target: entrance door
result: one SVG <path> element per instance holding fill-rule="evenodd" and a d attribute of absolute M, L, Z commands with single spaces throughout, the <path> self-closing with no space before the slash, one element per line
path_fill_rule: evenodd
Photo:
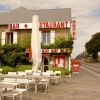
<path fill-rule="evenodd" d="M 59 67 L 64 68 L 65 66 L 65 56 L 55 56 L 55 67 Z"/>
<path fill-rule="evenodd" d="M 49 60 L 48 62 L 49 59 L 45 57 L 44 58 L 44 72 L 46 72 L 46 70 L 49 70 Z"/>

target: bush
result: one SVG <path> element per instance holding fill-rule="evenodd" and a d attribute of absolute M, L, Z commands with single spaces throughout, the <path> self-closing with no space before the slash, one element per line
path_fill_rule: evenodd
<path fill-rule="evenodd" d="M 52 49 L 63 48 L 61 49 L 65 48 L 68 48 L 73 49 L 73 40 L 69 39 L 71 40 L 66 40 L 63 36 L 62 38 L 58 38 L 56 39 L 54 44 L 47 44 L 49 45 L 42 44 L 41 47 L 43 49 Z"/>
<path fill-rule="evenodd" d="M 15 68 L 16 71 L 20 71 L 31 70 L 32 69 L 32 65 L 17 65 Z"/>
<path fill-rule="evenodd" d="M 25 49 L 18 44 L 13 44 L 15 45 L 5 45 L 1 47 L 0 48 L 0 49 L 4 50 L 4 53 L 2 54 L 0 54 L 0 65 L 2 65 L 14 67 L 19 64 L 28 64 L 28 58 L 26 54 L 25 53 Z"/>
<path fill-rule="evenodd" d="M 55 71 L 61 71 L 62 76 L 63 75 L 67 75 L 71 74 L 71 71 L 67 70 L 68 69 L 63 69 L 59 67 L 54 67 L 50 68 L 50 70 Z"/>
<path fill-rule="evenodd" d="M 70 71 L 66 69 L 67 70 L 63 70 L 62 75 L 67 75 L 71 74 L 71 71 Z"/>
<path fill-rule="evenodd" d="M 94 63 L 94 60 L 85 60 L 86 63 Z"/>
<path fill-rule="evenodd" d="M 4 74 L 8 74 L 8 72 L 15 72 L 15 69 L 8 66 L 5 66 L 1 68 L 3 69 L 2 73 Z"/>

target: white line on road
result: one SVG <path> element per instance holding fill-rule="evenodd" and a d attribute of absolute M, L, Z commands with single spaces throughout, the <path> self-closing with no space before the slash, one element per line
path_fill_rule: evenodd
<path fill-rule="evenodd" d="M 98 74 L 94 72 L 89 69 L 85 68 L 81 66 L 81 68 L 85 69 L 86 70 L 94 75 L 98 77 L 100 77 L 100 74 Z"/>

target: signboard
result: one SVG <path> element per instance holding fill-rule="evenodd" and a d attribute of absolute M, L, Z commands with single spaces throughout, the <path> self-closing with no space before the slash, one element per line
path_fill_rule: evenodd
<path fill-rule="evenodd" d="M 72 19 L 72 24 L 71 28 L 72 32 L 72 39 L 75 40 L 76 38 L 76 18 L 74 16 Z"/>
<path fill-rule="evenodd" d="M 80 61 L 78 60 L 71 60 L 72 72 L 79 72 L 80 70 Z"/>
<path fill-rule="evenodd" d="M 70 26 L 70 21 L 64 21 L 62 22 L 42 22 L 39 24 L 39 28 L 69 28 Z M 32 29 L 32 23 L 16 23 L 14 24 L 9 24 L 9 29 Z"/>
<path fill-rule="evenodd" d="M 41 52 L 44 53 L 70 53 L 72 51 L 68 49 L 42 49 Z"/>
<path fill-rule="evenodd" d="M 41 49 L 41 53 L 45 54 L 48 53 L 70 53 L 72 51 L 69 49 Z M 29 53 L 29 49 L 26 49 L 25 53 Z"/>

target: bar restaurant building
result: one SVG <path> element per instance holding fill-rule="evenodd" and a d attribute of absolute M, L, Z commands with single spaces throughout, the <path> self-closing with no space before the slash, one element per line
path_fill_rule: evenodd
<path fill-rule="evenodd" d="M 29 10 L 22 7 L 21 7 L 19 8 L 18 8 L 9 12 L 1 12 L 0 15 L 0 43 L 2 46 L 7 44 L 12 45 L 10 44 L 20 43 L 23 45 L 26 41 L 31 40 L 32 26 L 32 16 L 34 15 L 38 15 L 39 17 L 39 28 L 41 35 L 41 39 L 43 44 L 47 45 L 55 43 L 55 39 L 60 38 L 58 37 L 63 37 L 67 39 L 68 41 L 71 37 L 72 31 L 72 27 L 74 27 L 73 35 L 74 33 L 75 35 L 75 25 L 72 25 L 72 21 L 71 10 L 70 8 L 54 9 L 36 10 Z M 71 49 L 63 48 L 64 49 L 58 48 L 53 49 L 49 48 L 47 49 L 43 48 L 45 49 L 41 49 L 42 57 L 42 69 L 43 71 L 47 70 L 51 67 L 60 67 L 71 70 L 70 65 L 70 54 L 72 51 Z M 26 53 L 29 53 L 29 51 L 27 48 Z M 75 24 L 75 21 L 74 22 Z"/>

